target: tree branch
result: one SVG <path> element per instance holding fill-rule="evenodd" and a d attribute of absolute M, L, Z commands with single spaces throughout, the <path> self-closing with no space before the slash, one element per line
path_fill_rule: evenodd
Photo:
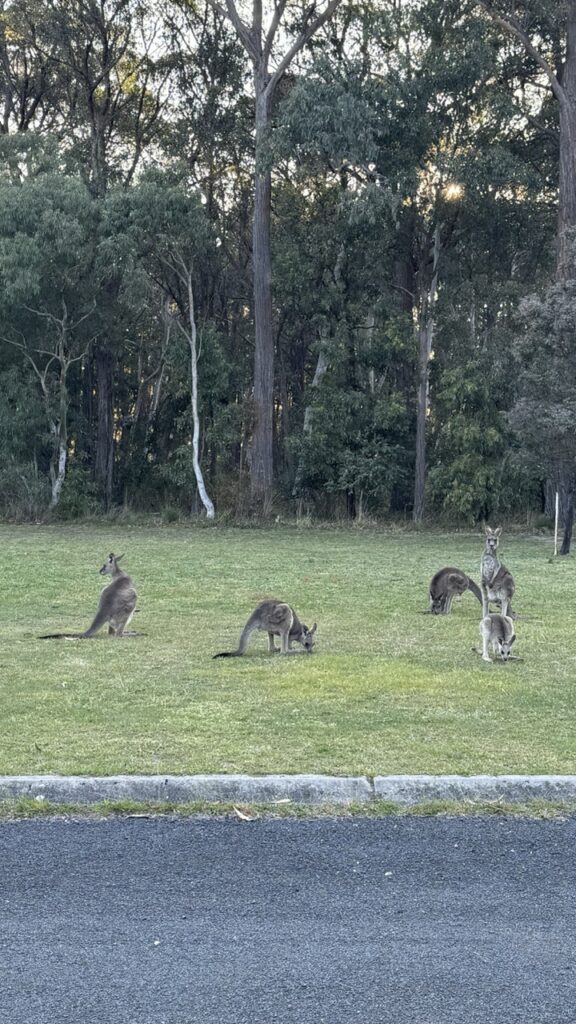
<path fill-rule="evenodd" d="M 276 34 L 279 25 L 288 0 L 276 0 L 274 12 L 265 40 L 263 51 L 263 58 L 266 65 L 269 59 Z"/>
<path fill-rule="evenodd" d="M 499 25 L 508 34 L 519 40 L 523 45 L 526 51 L 535 61 L 542 71 L 546 74 L 553 92 L 559 103 L 564 104 L 566 100 L 566 94 L 553 69 L 533 44 L 528 35 L 513 15 L 504 16 L 495 10 L 491 0 L 476 0 L 477 4 L 488 14 L 492 21 Z"/>
<path fill-rule="evenodd" d="M 254 40 L 250 29 L 240 17 L 237 9 L 233 0 L 225 0 L 225 7 L 217 0 L 208 0 L 213 9 L 223 18 L 229 20 L 235 29 L 240 40 L 253 61 L 257 64 L 261 56 L 254 44 Z"/>
<path fill-rule="evenodd" d="M 309 7 L 304 17 L 304 27 L 300 34 L 288 50 L 271 76 L 266 89 L 271 95 L 296 54 L 302 50 L 307 43 L 323 24 L 328 20 L 342 0 L 330 0 L 325 9 L 313 21 L 309 20 L 314 11 L 314 3 Z"/>

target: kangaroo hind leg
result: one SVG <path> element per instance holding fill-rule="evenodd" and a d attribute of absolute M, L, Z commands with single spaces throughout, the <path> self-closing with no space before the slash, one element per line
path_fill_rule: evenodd
<path fill-rule="evenodd" d="M 108 633 L 117 637 L 121 636 L 133 617 L 134 609 L 128 613 L 118 614 L 110 619 Z"/>

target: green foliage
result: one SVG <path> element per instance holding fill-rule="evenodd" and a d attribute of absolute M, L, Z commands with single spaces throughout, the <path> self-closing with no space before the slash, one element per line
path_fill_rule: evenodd
<path fill-rule="evenodd" d="M 60 501 L 54 515 L 57 520 L 65 521 L 86 518 L 98 513 L 99 505 L 96 486 L 91 479 L 88 468 L 82 465 L 78 459 L 73 459 L 70 464 L 62 490 Z"/>
<path fill-rule="evenodd" d="M 0 374 L 0 515 L 9 519 L 35 520 L 43 514 L 48 498 L 47 481 L 38 468 L 45 463 L 48 446 L 44 413 L 37 394 L 36 384 L 24 367 L 13 365 Z"/>
<path fill-rule="evenodd" d="M 541 85 L 537 64 L 472 2 L 420 0 L 416 3 L 341 5 L 324 34 L 313 39 L 275 91 L 265 158 L 273 172 L 272 239 L 275 355 L 274 406 L 275 494 L 287 510 L 302 504 L 324 515 L 367 507 L 372 514 L 410 513 L 413 485 L 419 324 L 427 301 L 433 238 L 441 245 L 427 427 L 428 511 L 468 522 L 490 515 L 517 515 L 541 505 L 540 490 L 554 452 L 556 475 L 573 459 L 570 430 L 576 408 L 570 391 L 572 296 L 545 292 L 555 256 L 558 109 Z M 0 445 L 11 498 L 2 515 L 39 516 L 55 462 L 54 429 L 62 396 L 67 402 L 69 478 L 62 493 L 61 516 L 92 514 L 96 465 L 104 444 L 113 448 L 113 502 L 142 509 L 190 508 L 190 352 L 181 328 L 189 319 L 186 271 L 191 270 L 199 344 L 200 447 L 209 490 L 230 515 L 243 504 L 253 428 L 252 176 L 254 165 L 251 65 L 228 20 L 204 4 L 169 5 L 158 10 L 129 1 L 57 6 L 47 0 L 16 0 L 4 11 L 5 45 L 0 71 L 0 345 L 0 375 L 12 367 L 0 405 Z M 562 66 L 567 24 L 551 0 L 529 1 L 514 8 L 531 37 Z M 73 358 L 63 393 L 54 354 L 65 309 Z M 109 357 L 109 376 L 100 381 L 102 351 Z M 321 348 L 328 366 L 314 382 Z M 31 411 L 27 418 L 17 401 L 19 387 Z M 103 441 L 104 406 L 113 413 Z M 513 316 L 524 299 L 520 327 Z"/>

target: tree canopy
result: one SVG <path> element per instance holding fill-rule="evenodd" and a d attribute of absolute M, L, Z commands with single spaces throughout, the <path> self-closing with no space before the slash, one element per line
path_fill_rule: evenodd
<path fill-rule="evenodd" d="M 566 142 L 576 122 L 576 2 L 484 0 L 334 0 L 311 6 L 299 0 L 256 0 L 252 3 L 178 0 L 12 0 L 0 13 L 0 514 L 17 518 L 80 515 L 123 505 L 145 510 L 201 513 L 213 502 L 218 512 L 342 516 L 448 517 L 466 524 L 493 517 L 548 513 L 550 489 L 560 489 L 565 529 L 571 529 L 575 476 L 573 347 L 576 214 L 576 172 Z"/>

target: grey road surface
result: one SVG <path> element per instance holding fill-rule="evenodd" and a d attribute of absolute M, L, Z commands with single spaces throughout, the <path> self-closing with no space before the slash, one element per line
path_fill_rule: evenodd
<path fill-rule="evenodd" d="M 112 821 L 28 821 L 0 823 L 0 1021 L 5 1024 L 347 1024 L 574 1024 L 576 1020 L 576 977 L 575 820 L 542 822 L 520 819 L 430 819 L 420 818 L 281 820 L 131 819 Z"/>

